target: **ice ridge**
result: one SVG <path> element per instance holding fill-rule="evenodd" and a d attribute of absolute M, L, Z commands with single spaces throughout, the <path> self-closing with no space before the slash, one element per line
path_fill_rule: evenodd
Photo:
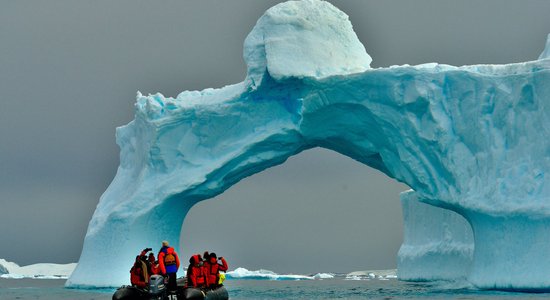
<path fill-rule="evenodd" d="M 220 89 L 184 92 L 175 98 L 166 98 L 160 94 L 145 96 L 138 93 L 135 120 L 117 129 L 117 142 L 121 149 L 120 164 L 115 178 L 103 195 L 90 222 L 79 264 L 67 282 L 68 286 L 113 286 L 127 283 L 128 268 L 143 246 L 166 239 L 177 246 L 184 217 L 192 206 L 202 200 L 214 197 L 246 177 L 282 163 L 291 156 L 314 147 L 322 147 L 339 152 L 409 185 L 422 201 L 457 212 L 469 222 L 475 233 L 472 266 L 466 277 L 475 285 L 484 288 L 540 290 L 550 289 L 550 240 L 546 238 L 550 225 L 550 138 L 550 59 L 504 65 L 481 65 L 458 67 L 436 64 L 370 69 L 370 58 L 358 40 L 345 14 L 326 2 L 318 0 L 283 2 L 266 12 L 246 39 L 244 55 L 248 68 L 248 77 L 241 83 Z M 105 256 L 106 251 L 117 255 Z"/>
<path fill-rule="evenodd" d="M 550 58 L 550 34 L 548 34 L 545 48 L 544 50 L 539 57 L 539 59 L 545 59 Z"/>

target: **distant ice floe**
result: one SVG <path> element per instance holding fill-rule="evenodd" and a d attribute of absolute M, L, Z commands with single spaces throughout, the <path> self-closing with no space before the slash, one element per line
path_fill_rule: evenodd
<path fill-rule="evenodd" d="M 236 279 L 259 280 L 314 280 L 331 279 L 335 277 L 335 275 L 331 273 L 320 273 L 313 275 L 295 275 L 293 274 L 281 275 L 271 271 L 262 269 L 254 271 L 251 271 L 240 267 L 232 271 L 227 272 L 226 277 L 228 279 Z"/>
<path fill-rule="evenodd" d="M 345 276 L 345 280 L 372 280 L 370 279 L 384 280 L 397 279 L 397 270 L 395 269 L 392 269 L 388 270 L 380 270 L 358 271 L 349 273 Z"/>
<path fill-rule="evenodd" d="M 313 276 L 314 279 L 320 279 L 318 280 L 327 279 L 331 279 L 335 277 L 335 274 L 331 273 L 318 273 Z"/>
<path fill-rule="evenodd" d="M 299 275 L 291 274 L 283 275 L 267 270 L 260 269 L 262 270 L 251 271 L 244 268 L 238 268 L 232 271 L 227 272 L 226 278 L 229 279 L 262 280 L 319 280 L 340 278 L 346 280 L 368 280 L 372 279 L 383 280 L 397 279 L 397 269 L 383 270 L 379 270 L 359 271 L 346 274 L 324 273 L 318 273 L 314 275 Z"/>
<path fill-rule="evenodd" d="M 33 278 L 34 279 L 67 279 L 71 274 L 77 265 L 76 263 L 64 264 L 38 263 L 26 266 L 20 266 L 15 263 L 0 259 L 0 278 L 15 279 Z"/>
<path fill-rule="evenodd" d="M 346 280 L 363 280 L 374 279 L 385 280 L 397 278 L 396 274 L 396 270 L 383 270 L 361 271 L 353 272 L 348 274 L 322 273 L 317 273 L 313 275 L 285 274 L 278 274 L 272 271 L 263 269 L 253 271 L 240 267 L 232 271 L 226 272 L 226 278 L 230 280 L 232 279 L 249 280 L 275 280 L 279 281 L 290 280 L 321 280 L 339 278 L 343 278 Z M 67 279 L 76 267 L 77 263 L 63 264 L 41 263 L 24 266 L 20 266 L 15 263 L 0 259 L 0 278 L 9 279 Z M 185 268 L 182 268 L 180 274 L 185 274 Z"/>

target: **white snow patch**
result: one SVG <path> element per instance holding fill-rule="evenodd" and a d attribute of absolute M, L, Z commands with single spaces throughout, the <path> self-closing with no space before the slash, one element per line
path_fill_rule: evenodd
<path fill-rule="evenodd" d="M 279 4 L 271 8 L 260 18 L 252 31 L 245 40 L 243 56 L 248 66 L 248 78 L 254 86 L 258 86 L 267 72 L 276 80 L 292 77 L 308 77 L 321 78 L 334 75 L 344 75 L 362 72 L 370 69 L 371 58 L 353 30 L 352 25 L 347 15 L 326 1 L 314 0 L 304 0 L 302 1 L 290 1 Z"/>

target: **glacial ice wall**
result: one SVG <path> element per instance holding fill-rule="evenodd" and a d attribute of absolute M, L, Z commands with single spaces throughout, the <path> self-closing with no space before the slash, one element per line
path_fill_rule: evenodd
<path fill-rule="evenodd" d="M 462 280 L 468 277 L 473 260 L 474 242 L 471 226 L 462 216 L 450 210 L 434 206 L 421 202 L 414 191 L 411 190 L 400 194 L 403 212 L 404 230 L 404 241 L 398 252 L 398 276 L 399 280 L 420 281 L 445 280 Z"/>
<path fill-rule="evenodd" d="M 246 39 L 244 53 L 249 72 L 242 83 L 222 88 L 183 92 L 175 98 L 166 98 L 160 94 L 145 96 L 138 93 L 135 120 L 117 130 L 117 142 L 121 148 L 120 163 L 116 177 L 102 196 L 90 223 L 79 263 L 66 285 L 116 286 L 127 282 L 129 266 L 140 249 L 168 238 L 173 245 L 178 245 L 181 226 L 189 209 L 198 202 L 218 195 L 242 179 L 283 162 L 289 157 L 309 148 L 322 147 L 339 152 L 409 185 L 423 201 L 454 210 L 464 216 L 473 228 L 476 244 L 469 281 L 483 288 L 524 289 L 550 289 L 550 257 L 550 243 L 545 234 L 550 224 L 550 186 L 547 173 L 550 168 L 550 98 L 550 59 L 505 65 L 481 65 L 458 67 L 436 64 L 370 69 L 370 58 L 356 36 L 346 15 L 328 3 L 318 0 L 284 2 L 267 11 Z M 118 253 L 108 257 L 104 253 Z"/>

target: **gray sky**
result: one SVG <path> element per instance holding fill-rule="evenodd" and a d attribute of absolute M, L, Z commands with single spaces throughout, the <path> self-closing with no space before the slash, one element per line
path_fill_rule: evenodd
<path fill-rule="evenodd" d="M 132 120 L 136 91 L 174 96 L 182 91 L 224 86 L 242 81 L 247 74 L 242 55 L 242 42 L 266 8 L 282 1 L 217 0 L 173 1 L 55 1 L 0 1 L 0 226 L 0 257 L 22 264 L 41 262 L 67 263 L 78 261 L 87 225 L 100 196 L 113 178 L 118 164 L 118 150 L 114 136 L 115 128 Z M 395 256 L 402 239 L 402 224 L 398 193 L 406 187 L 372 169 L 328 150 L 311 150 L 292 158 L 286 163 L 244 180 L 214 200 L 203 201 L 189 212 L 182 234 L 183 256 L 209 248 L 228 258 L 231 267 L 265 268 L 280 272 L 308 273 L 322 271 L 344 272 L 372 268 L 395 268 Z M 348 14 L 360 39 L 373 59 L 373 67 L 423 63 L 435 61 L 454 65 L 517 62 L 536 59 L 542 50 L 550 27 L 550 2 L 542 0 L 519 1 L 507 0 L 417 0 L 341 1 L 330 1 Z M 152 241 L 151 246 L 157 249 L 156 241 Z"/>

